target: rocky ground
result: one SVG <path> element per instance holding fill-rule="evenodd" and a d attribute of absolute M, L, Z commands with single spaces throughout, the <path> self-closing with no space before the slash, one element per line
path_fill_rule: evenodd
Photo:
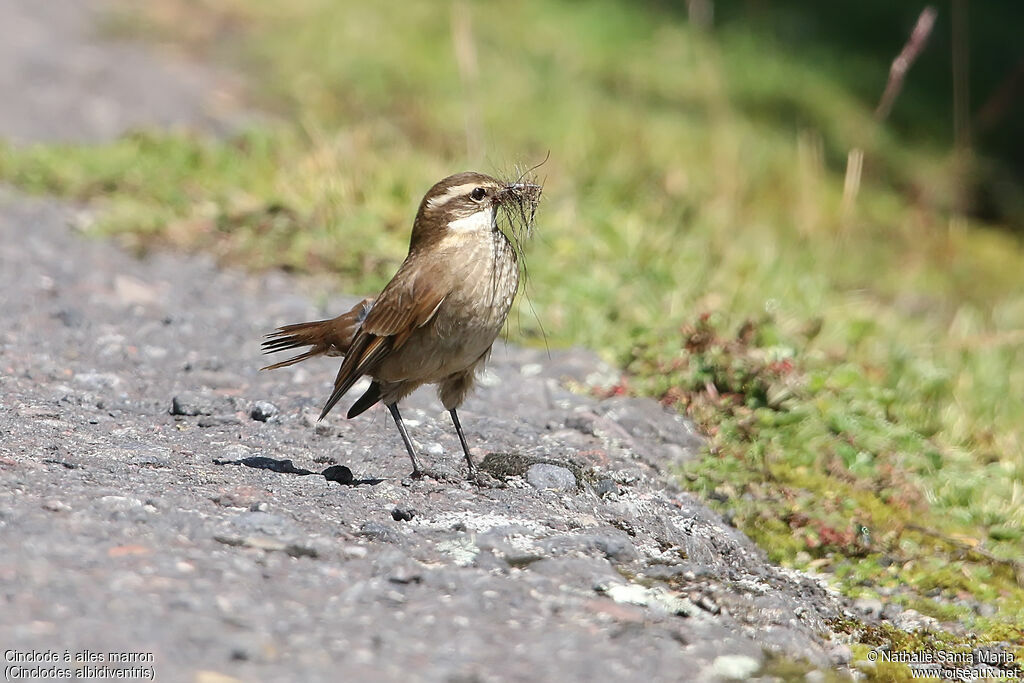
<path fill-rule="evenodd" d="M 41 667 L 49 678 L 87 666 L 135 667 L 164 681 L 355 680 L 702 680 L 755 678 L 779 656 L 822 670 L 848 665 L 849 649 L 829 626 L 847 613 L 845 603 L 809 577 L 773 566 L 746 537 L 672 483 L 673 464 L 699 455 L 701 441 L 691 425 L 650 401 L 619 398 L 599 402 L 566 387 L 605 382 L 613 373 L 590 353 L 497 348 L 479 389 L 459 413 L 475 451 L 493 485 L 469 485 L 455 432 L 432 392 L 420 391 L 402 411 L 424 457 L 443 477 L 412 481 L 402 443 L 384 407 L 349 422 L 339 413 L 315 422 L 338 363 L 330 359 L 261 374 L 260 337 L 278 325 L 346 310 L 351 298 L 329 296 L 325 311 L 313 307 L 311 285 L 278 273 L 261 277 L 219 269 L 204 257 L 161 253 L 141 260 L 74 230 L 89 217 L 79 208 L 3 191 L 0 196 L 0 640 L 6 666 Z M 228 125 L 218 78 L 197 67 L 173 63 L 136 46 L 104 44 L 92 32 L 95 12 L 72 0 L 0 3 L 0 58 L 9 66 L 0 77 L 0 136 L 12 139 L 97 138 L 139 124 Z M 114 664 L 110 653 L 142 653 L 137 663 Z M 92 662 L 64 661 L 88 650 Z"/>

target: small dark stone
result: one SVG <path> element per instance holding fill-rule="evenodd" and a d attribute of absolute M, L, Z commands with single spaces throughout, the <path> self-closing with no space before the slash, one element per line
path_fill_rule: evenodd
<path fill-rule="evenodd" d="M 898 604 L 890 602 L 886 602 L 883 606 L 880 616 L 883 620 L 893 621 L 903 613 L 902 608 Z"/>
<path fill-rule="evenodd" d="M 422 573 L 418 569 L 409 567 L 397 567 L 387 579 L 392 583 L 404 585 L 421 583 L 423 579 Z"/>
<path fill-rule="evenodd" d="M 51 464 L 55 464 L 71 470 L 80 468 L 81 466 L 77 464 L 57 459 L 45 459 L 43 462 Z"/>
<path fill-rule="evenodd" d="M 716 489 L 708 494 L 708 497 L 715 501 L 724 503 L 729 501 L 730 497 L 727 493 L 719 489 Z"/>
<path fill-rule="evenodd" d="M 250 416 L 253 420 L 265 422 L 278 415 L 279 411 L 276 405 L 266 401 L 257 401 L 252 406 L 250 410 Z"/>
<path fill-rule="evenodd" d="M 391 511 L 392 518 L 396 521 L 411 521 L 414 516 L 414 511 L 410 509 L 402 509 L 396 507 Z"/>
<path fill-rule="evenodd" d="M 323 470 L 322 474 L 327 481 L 334 481 L 344 485 L 351 485 L 354 481 L 354 476 L 351 470 L 347 466 L 341 465 L 333 465 Z"/>
<path fill-rule="evenodd" d="M 594 484 L 594 490 L 597 495 L 602 498 L 614 493 L 618 493 L 618 485 L 611 479 L 603 479 Z"/>
<path fill-rule="evenodd" d="M 297 543 L 290 543 L 284 548 L 284 552 L 290 556 L 296 558 L 306 557 L 315 559 L 320 557 L 320 553 L 318 549 L 307 544 Z"/>
<path fill-rule="evenodd" d="M 712 599 L 707 596 L 701 596 L 695 603 L 702 609 L 712 614 L 716 615 L 720 613 L 721 609 Z"/>
<path fill-rule="evenodd" d="M 52 314 L 52 317 L 62 322 L 65 326 L 74 328 L 81 326 L 84 322 L 84 317 L 80 311 L 73 309 L 62 309 Z"/>
<path fill-rule="evenodd" d="M 637 551 L 627 538 L 609 534 L 607 535 L 597 535 L 593 537 L 593 545 L 599 550 L 604 553 L 607 558 L 614 561 L 623 562 L 627 562 L 636 558 Z"/>

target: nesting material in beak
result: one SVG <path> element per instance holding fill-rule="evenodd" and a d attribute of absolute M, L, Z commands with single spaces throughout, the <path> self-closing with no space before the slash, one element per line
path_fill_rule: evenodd
<path fill-rule="evenodd" d="M 533 182 L 523 182 L 508 183 L 499 193 L 497 197 L 499 219 L 507 229 L 506 233 L 514 243 L 517 251 L 521 254 L 523 242 L 532 235 L 536 211 L 539 205 L 543 189 L 541 185 Z"/>

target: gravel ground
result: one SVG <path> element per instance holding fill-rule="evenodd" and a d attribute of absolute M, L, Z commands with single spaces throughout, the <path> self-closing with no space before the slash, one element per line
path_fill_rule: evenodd
<path fill-rule="evenodd" d="M 325 311 L 311 305 L 311 284 L 276 273 L 260 277 L 220 269 L 204 257 L 161 253 L 140 261 L 108 243 L 85 239 L 69 226 L 82 223 L 81 209 L 0 190 L 0 643 L 5 667 L 37 668 L 44 678 L 128 666 L 164 681 L 393 680 L 704 680 L 752 678 L 777 653 L 821 669 L 847 666 L 850 648 L 829 636 L 829 620 L 848 614 L 845 603 L 808 576 L 774 567 L 748 539 L 671 482 L 672 466 L 698 455 L 701 442 L 692 425 L 651 401 L 619 398 L 601 402 L 569 391 L 566 385 L 603 383 L 615 374 L 590 353 L 497 348 L 479 389 L 460 412 L 467 436 L 495 483 L 487 488 L 468 484 L 456 435 L 436 398 L 425 389 L 403 404 L 403 414 L 423 454 L 443 479 L 408 480 L 409 461 L 387 411 L 379 406 L 352 422 L 337 413 L 315 422 L 338 365 L 332 358 L 261 374 L 260 336 L 276 326 L 347 309 L 352 297 L 329 297 Z M 138 46 L 98 44 L 93 37 L 94 10 L 71 0 L 0 2 L 0 59 L 11 66 L 0 78 L 0 110 L 0 135 L 14 139 L 102 138 L 141 123 L 225 126 L 209 96 L 220 87 L 209 71 L 160 59 Z M 135 663 L 114 663 L 112 653 L 137 653 Z"/>

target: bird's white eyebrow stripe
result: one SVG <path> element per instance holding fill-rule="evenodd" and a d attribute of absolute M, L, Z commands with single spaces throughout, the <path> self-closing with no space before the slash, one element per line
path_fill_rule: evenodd
<path fill-rule="evenodd" d="M 445 204 L 455 198 L 469 193 L 474 188 L 480 185 L 478 183 L 467 183 L 455 186 L 450 188 L 443 194 L 428 200 L 428 205 L 432 208 L 436 208 Z"/>

